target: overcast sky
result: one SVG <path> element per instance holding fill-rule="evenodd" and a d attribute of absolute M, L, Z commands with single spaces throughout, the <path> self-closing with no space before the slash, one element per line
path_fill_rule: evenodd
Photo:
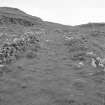
<path fill-rule="evenodd" d="M 46 21 L 56 22 L 59 23 L 69 25 L 75 25 L 82 24 L 90 22 L 105 22 L 105 0 L 0 0 L 0 6 L 8 6 L 18 8 L 28 13 L 29 14 L 40 17 L 41 18 Z"/>

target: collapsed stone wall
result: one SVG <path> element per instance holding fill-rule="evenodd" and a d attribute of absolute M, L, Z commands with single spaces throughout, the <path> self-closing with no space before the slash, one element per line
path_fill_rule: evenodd
<path fill-rule="evenodd" d="M 84 62 L 84 65 L 90 65 L 99 69 L 100 67 L 103 71 L 105 68 L 105 61 L 103 59 L 105 58 L 101 58 L 103 57 L 99 55 L 101 55 L 100 53 L 102 52 L 100 48 L 99 50 L 98 46 L 96 49 L 96 45 L 94 48 L 94 45 L 92 41 L 91 42 L 89 38 L 86 37 L 88 36 L 82 36 L 82 35 L 78 38 L 76 38 L 76 37 L 69 40 L 69 37 L 67 41 L 66 39 L 64 44 L 67 48 L 68 52 L 68 57 L 72 62 L 77 63 L 83 64 Z"/>
<path fill-rule="evenodd" d="M 14 40 L 8 43 L 9 42 L 4 42 L 0 49 L 0 64 L 8 64 L 15 61 L 20 58 L 23 57 L 27 50 L 31 50 L 29 51 L 36 53 L 40 47 L 40 42 L 39 44 L 40 41 L 39 40 L 35 35 L 31 34 L 28 33 L 28 34 L 23 35 L 19 38 L 14 38 Z"/>

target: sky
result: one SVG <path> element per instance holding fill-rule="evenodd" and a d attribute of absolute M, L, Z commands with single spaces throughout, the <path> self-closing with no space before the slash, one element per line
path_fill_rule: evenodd
<path fill-rule="evenodd" d="M 27 13 L 31 15 L 36 16 L 41 18 L 45 21 L 48 21 L 62 24 L 69 25 L 76 25 L 83 24 L 91 22 L 105 22 L 105 0 L 0 0 L 0 7 L 6 6 L 9 7 L 13 7 L 18 8 Z"/>

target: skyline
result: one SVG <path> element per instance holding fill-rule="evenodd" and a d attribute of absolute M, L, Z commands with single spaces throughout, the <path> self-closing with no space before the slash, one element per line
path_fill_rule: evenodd
<path fill-rule="evenodd" d="M 105 1 L 103 0 L 77 0 L 79 1 L 73 0 L 42 0 L 44 1 L 38 0 L 26 0 L 28 1 L 22 0 L 0 0 L 0 7 L 12 7 L 17 8 L 27 13 L 28 14 L 39 17 L 45 21 L 48 21 L 62 24 L 67 25 L 75 25 L 84 24 L 92 22 L 105 22 L 105 13 L 104 15 L 105 7 Z"/>

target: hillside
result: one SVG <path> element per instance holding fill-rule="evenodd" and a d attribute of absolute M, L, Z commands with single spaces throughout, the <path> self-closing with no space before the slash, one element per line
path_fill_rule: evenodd
<path fill-rule="evenodd" d="M 68 26 L 56 23 L 48 22 L 41 19 L 41 18 L 29 15 L 22 11 L 16 8 L 4 7 L 0 7 L 0 105 L 105 105 L 105 45 L 105 23 L 91 23 L 82 25 L 74 26 Z"/>

